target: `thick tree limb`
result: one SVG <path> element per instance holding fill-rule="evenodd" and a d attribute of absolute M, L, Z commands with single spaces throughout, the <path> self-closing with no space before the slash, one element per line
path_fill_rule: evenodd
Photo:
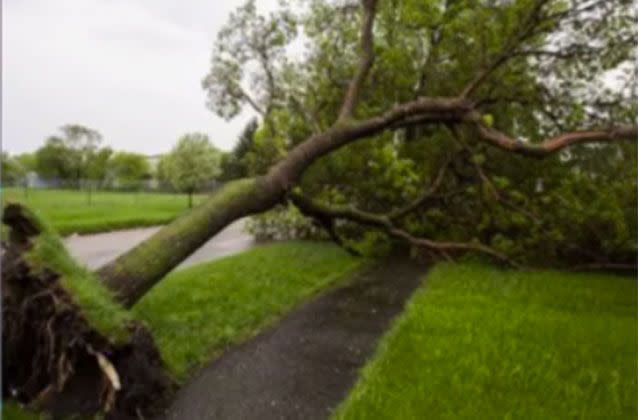
<path fill-rule="evenodd" d="M 512 139 L 502 133 L 484 125 L 478 112 L 474 110 L 472 102 L 462 98 L 436 97 L 426 97 L 398 105 L 383 114 L 355 123 L 334 126 L 320 134 L 313 136 L 290 151 L 287 157 L 272 168 L 267 175 L 270 181 L 278 183 L 286 192 L 293 186 L 307 167 L 316 160 L 337 149 L 358 140 L 376 135 L 386 130 L 401 128 L 415 119 L 432 123 L 443 122 L 447 124 L 466 123 L 474 125 L 477 129 L 480 140 L 512 152 L 534 157 L 543 157 L 570 145 L 594 142 L 611 142 L 636 139 L 638 126 L 623 126 L 607 130 L 588 131 L 567 133 L 540 143 L 527 143 Z"/>
<path fill-rule="evenodd" d="M 377 0 L 361 0 L 364 12 L 360 43 L 361 43 L 361 53 L 357 72 L 349 84 L 339 115 L 338 121 L 344 121 L 352 117 L 355 108 L 359 99 L 361 89 L 372 67 L 374 60 L 374 42 L 373 31 L 376 12 Z"/>
<path fill-rule="evenodd" d="M 298 193 L 291 192 L 288 197 L 303 213 L 317 217 L 347 220 L 382 230 L 396 238 L 402 239 L 413 245 L 437 252 L 448 258 L 450 252 L 478 252 L 489 256 L 501 262 L 514 266 L 518 265 L 505 255 L 484 244 L 468 242 L 436 241 L 425 238 L 419 238 L 396 226 L 387 215 L 381 215 L 370 213 L 351 207 L 345 207 L 327 206 L 310 199 Z"/>
<path fill-rule="evenodd" d="M 130 307 L 135 303 L 163 277 L 210 238 L 233 221 L 245 216 L 267 210 L 277 204 L 280 196 L 277 191 L 273 191 L 269 185 L 264 184 L 263 179 L 245 179 L 229 182 L 200 205 L 181 216 L 126 253 L 99 269 L 97 273 L 109 289 L 113 291 L 118 301 L 126 307 Z"/>
<path fill-rule="evenodd" d="M 489 127 L 483 124 L 478 113 L 471 113 L 468 118 L 468 121 L 474 124 L 482 141 L 508 151 L 530 157 L 541 158 L 572 145 L 590 143 L 607 143 L 625 140 L 638 140 L 638 126 L 634 126 L 624 125 L 609 129 L 578 131 L 566 133 L 550 138 L 544 140 L 538 143 L 529 143 L 519 139 L 514 139 L 499 131 Z"/>
<path fill-rule="evenodd" d="M 455 114 L 457 122 L 463 121 L 465 115 L 472 110 L 470 102 L 459 98 L 428 97 L 398 105 L 383 114 L 355 123 L 351 123 L 334 126 L 320 134 L 311 137 L 291 150 L 285 158 L 272 168 L 266 176 L 270 181 L 280 185 L 284 192 L 289 190 L 297 181 L 303 172 L 310 164 L 331 152 L 352 142 L 378 134 L 412 117 L 419 116 L 426 116 L 435 122 L 437 115 L 445 115 L 447 119 L 450 114 Z"/>

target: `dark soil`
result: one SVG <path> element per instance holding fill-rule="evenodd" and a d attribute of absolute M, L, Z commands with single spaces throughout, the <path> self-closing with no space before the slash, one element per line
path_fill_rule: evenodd
<path fill-rule="evenodd" d="M 40 234 L 39 227 L 21 206 L 9 205 L 3 210 L 3 223 L 10 228 L 9 240 L 2 245 L 1 275 L 2 285 L 2 398 L 15 400 L 36 410 L 47 412 L 55 419 L 75 416 L 87 417 L 97 412 L 105 412 L 106 419 L 135 419 L 156 414 L 173 389 L 173 383 L 165 371 L 159 353 L 149 332 L 141 324 L 133 323 L 129 324 L 130 336 L 125 343 L 114 343 L 94 329 L 84 316 L 82 308 L 77 304 L 71 291 L 65 288 L 59 280 L 59 274 L 50 270 L 33 270 L 24 256 L 32 247 L 33 238 Z"/>
<path fill-rule="evenodd" d="M 347 394 L 355 382 L 359 370 L 371 356 L 381 335 L 387 330 L 392 319 L 402 311 L 404 303 L 418 285 L 425 268 L 420 264 L 401 259 L 390 259 L 363 272 L 349 285 L 326 294 L 296 309 L 282 320 L 276 327 L 229 351 L 204 369 L 177 393 L 176 400 L 163 418 L 167 420 L 182 419 L 196 420 L 203 419 L 261 420 L 278 419 L 326 419 Z"/>

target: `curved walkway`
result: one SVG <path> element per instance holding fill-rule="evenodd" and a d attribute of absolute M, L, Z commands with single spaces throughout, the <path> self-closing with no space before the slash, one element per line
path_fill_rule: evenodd
<path fill-rule="evenodd" d="M 413 262 L 393 259 L 374 266 L 357 275 L 349 285 L 329 292 L 301 306 L 288 315 L 275 327 L 230 350 L 201 371 L 179 391 L 173 404 L 163 419 L 222 420 L 327 419 L 355 382 L 358 371 L 372 354 L 380 337 L 387 329 L 393 317 L 402 311 L 404 303 L 418 285 L 425 269 Z"/>

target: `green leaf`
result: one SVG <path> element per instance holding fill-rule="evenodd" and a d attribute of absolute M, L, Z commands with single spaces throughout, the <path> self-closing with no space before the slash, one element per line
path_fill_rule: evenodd
<path fill-rule="evenodd" d="M 494 119 L 493 115 L 489 114 L 486 114 L 482 116 L 482 120 L 485 126 L 490 127 L 490 128 L 493 127 Z"/>
<path fill-rule="evenodd" d="M 486 159 L 485 155 L 483 154 L 472 155 L 472 160 L 475 164 L 479 165 L 483 165 L 485 163 Z"/>

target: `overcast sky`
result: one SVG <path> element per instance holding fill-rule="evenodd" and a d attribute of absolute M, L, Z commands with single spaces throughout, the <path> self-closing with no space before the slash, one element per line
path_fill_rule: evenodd
<path fill-rule="evenodd" d="M 206 132 L 218 147 L 227 150 L 232 147 L 239 132 L 250 116 L 244 115 L 230 122 L 220 119 L 205 107 L 205 94 L 201 87 L 201 79 L 206 75 L 215 34 L 226 20 L 229 12 L 245 0 L 55 0 L 3 0 L 2 19 L 2 133 L 3 149 L 13 154 L 35 150 L 64 123 L 78 123 L 96 129 L 102 133 L 106 143 L 113 148 L 150 154 L 167 152 L 182 133 L 193 131 Z M 272 8 L 277 0 L 257 0 L 261 7 Z"/>

